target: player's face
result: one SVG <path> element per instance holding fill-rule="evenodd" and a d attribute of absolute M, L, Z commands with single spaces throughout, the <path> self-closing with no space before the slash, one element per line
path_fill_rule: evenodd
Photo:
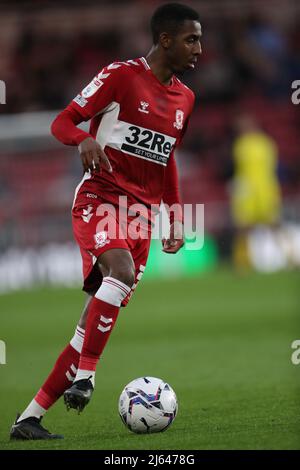
<path fill-rule="evenodd" d="M 202 51 L 200 39 L 202 35 L 201 27 L 200 23 L 196 21 L 186 20 L 177 35 L 173 37 L 168 50 L 168 60 L 174 72 L 181 73 L 190 69 L 194 69 L 198 58 Z"/>

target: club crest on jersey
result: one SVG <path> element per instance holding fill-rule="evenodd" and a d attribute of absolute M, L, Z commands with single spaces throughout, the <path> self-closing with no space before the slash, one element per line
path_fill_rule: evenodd
<path fill-rule="evenodd" d="M 183 127 L 184 112 L 183 111 L 178 109 L 176 112 L 175 118 L 176 120 L 173 124 L 173 126 L 179 130 L 181 130 Z"/>
<path fill-rule="evenodd" d="M 140 108 L 139 106 L 138 111 L 145 113 L 149 114 L 147 113 L 149 113 L 149 109 L 148 111 L 147 109 L 149 105 L 149 103 L 142 101 L 140 101 Z"/>
<path fill-rule="evenodd" d="M 100 248 L 109 243 L 110 243 L 110 240 L 108 239 L 108 235 L 106 231 L 100 231 L 102 232 L 98 232 L 94 235 L 94 239 L 96 243 L 95 245 L 95 249 L 96 249 Z"/>

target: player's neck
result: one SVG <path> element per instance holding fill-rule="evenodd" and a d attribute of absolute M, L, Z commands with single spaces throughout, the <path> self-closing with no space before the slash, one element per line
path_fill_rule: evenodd
<path fill-rule="evenodd" d="M 173 72 L 166 64 L 164 60 L 161 55 L 160 55 L 158 50 L 153 49 L 152 48 L 146 57 L 148 64 L 150 67 L 152 72 L 163 85 L 170 85 L 173 74 Z"/>

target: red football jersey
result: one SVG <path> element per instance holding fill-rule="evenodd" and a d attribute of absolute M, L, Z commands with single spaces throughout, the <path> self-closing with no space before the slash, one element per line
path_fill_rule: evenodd
<path fill-rule="evenodd" d="M 86 121 L 91 119 L 90 133 L 99 143 L 108 157 L 113 169 L 112 174 L 103 168 L 100 173 L 85 173 L 84 190 L 99 194 L 109 202 L 117 204 L 119 195 L 127 196 L 128 204 L 141 203 L 148 207 L 152 204 L 160 204 L 165 190 L 166 168 L 174 157 L 174 151 L 183 137 L 194 102 L 194 93 L 173 75 L 170 85 L 166 86 L 161 83 L 152 72 L 145 58 L 141 58 L 124 62 L 115 62 L 105 67 L 75 98 L 68 107 L 76 111 Z"/>

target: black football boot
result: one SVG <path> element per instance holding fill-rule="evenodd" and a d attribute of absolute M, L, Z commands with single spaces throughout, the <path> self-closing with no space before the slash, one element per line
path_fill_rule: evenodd
<path fill-rule="evenodd" d="M 29 417 L 18 422 L 18 419 L 20 415 L 19 413 L 16 418 L 15 422 L 12 426 L 10 432 L 10 440 L 32 440 L 55 439 L 63 439 L 64 437 L 58 434 L 52 434 L 41 425 L 41 419 L 43 418 Z"/>
<path fill-rule="evenodd" d="M 71 408 L 79 410 L 78 411 L 79 414 L 90 401 L 94 388 L 90 379 L 82 379 L 73 383 L 71 387 L 64 392 L 64 402 L 68 410 Z"/>

